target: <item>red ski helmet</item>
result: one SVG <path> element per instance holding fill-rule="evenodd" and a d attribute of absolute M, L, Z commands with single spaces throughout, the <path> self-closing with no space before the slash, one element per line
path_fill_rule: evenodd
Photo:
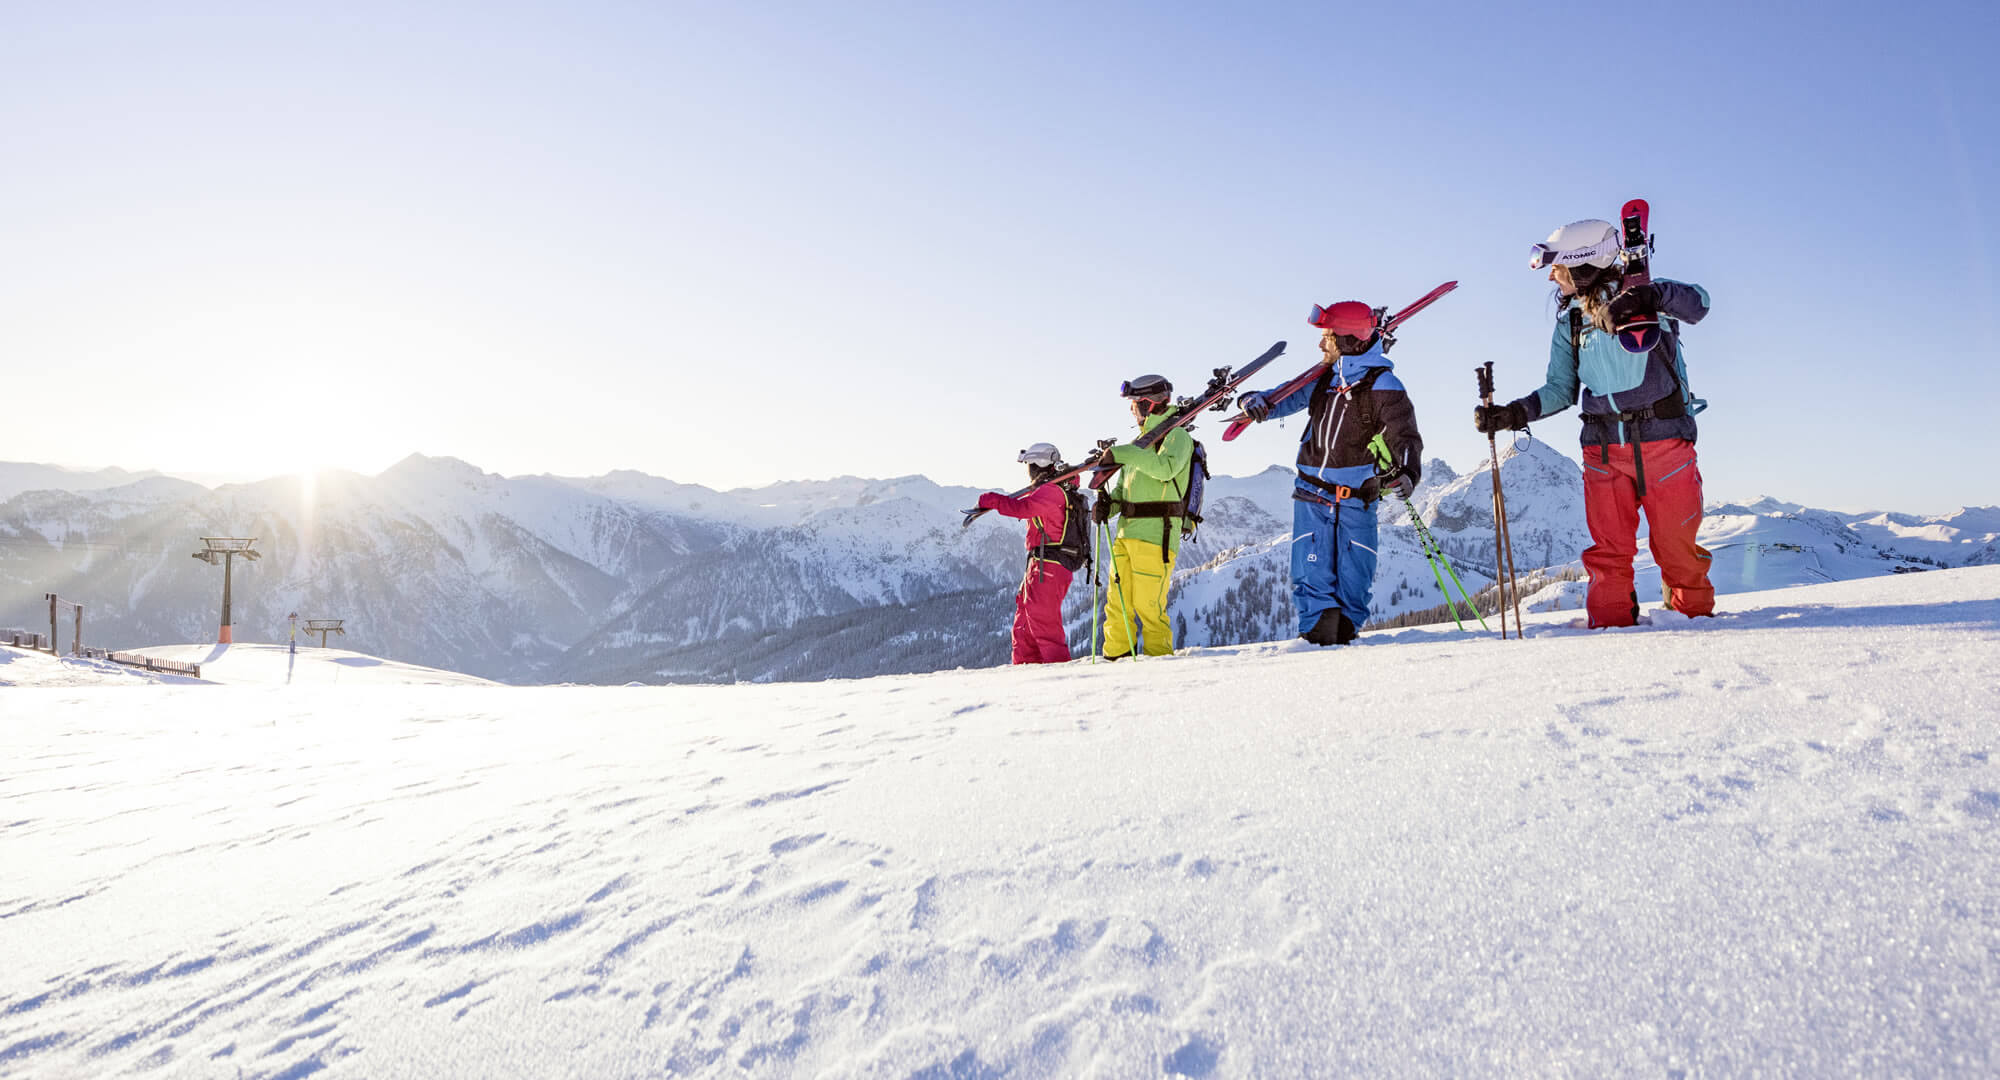
<path fill-rule="evenodd" d="M 1314 305 L 1309 316 L 1309 324 L 1322 329 L 1331 330 L 1338 334 L 1364 339 L 1371 337 L 1378 329 L 1374 309 L 1359 301 L 1344 301 L 1327 306 Z"/>

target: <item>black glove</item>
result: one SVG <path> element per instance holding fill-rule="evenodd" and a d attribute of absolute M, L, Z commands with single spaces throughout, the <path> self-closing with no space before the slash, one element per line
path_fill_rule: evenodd
<path fill-rule="evenodd" d="M 1475 406 L 1475 427 L 1479 432 L 1490 434 L 1505 430 L 1523 430 L 1529 425 L 1525 407 L 1518 402 L 1503 405 L 1487 406 Z"/>
<path fill-rule="evenodd" d="M 1256 422 L 1262 422 L 1268 418 L 1271 406 L 1267 398 L 1261 393 L 1246 393 L 1238 398 L 1236 403 L 1238 408 Z"/>
<path fill-rule="evenodd" d="M 1408 499 L 1417 484 L 1403 469 L 1399 468 L 1381 476 L 1380 482 L 1382 489 L 1404 499 Z"/>
<path fill-rule="evenodd" d="M 1659 304 L 1659 291 L 1653 283 L 1643 283 L 1625 290 L 1613 298 L 1608 305 L 1608 313 L 1614 326 L 1621 326 L 1636 320 L 1650 320 L 1657 316 Z"/>
<path fill-rule="evenodd" d="M 1104 524 L 1108 523 L 1112 514 L 1112 505 L 1114 501 L 1109 494 L 1100 492 L 1092 508 L 1092 521 L 1097 524 Z"/>

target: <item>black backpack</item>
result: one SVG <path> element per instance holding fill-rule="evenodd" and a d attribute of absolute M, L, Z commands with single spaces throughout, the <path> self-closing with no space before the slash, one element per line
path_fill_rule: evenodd
<path fill-rule="evenodd" d="M 1044 541 L 1037 546 L 1035 557 L 1052 561 L 1073 573 L 1094 564 L 1088 535 L 1091 526 L 1088 500 L 1074 485 L 1061 486 L 1067 507 L 1062 539 L 1054 544 L 1047 543 L 1044 531 Z"/>
<path fill-rule="evenodd" d="M 1191 539 L 1202 522 L 1202 510 L 1206 479 L 1210 476 L 1205 448 L 1199 440 L 1194 440 L 1190 466 L 1188 486 L 1184 503 L 1182 534 L 1183 539 Z"/>

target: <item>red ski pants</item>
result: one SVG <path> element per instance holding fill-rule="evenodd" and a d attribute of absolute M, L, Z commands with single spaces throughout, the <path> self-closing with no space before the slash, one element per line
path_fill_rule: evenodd
<path fill-rule="evenodd" d="M 1072 571 L 1052 562 L 1031 558 L 1016 598 L 1016 612 L 1012 630 L 1012 662 L 1016 664 L 1066 662 L 1071 659 L 1060 609 L 1072 580 Z"/>
<path fill-rule="evenodd" d="M 1693 442 L 1676 439 L 1637 444 L 1643 459 L 1635 464 L 1633 445 L 1587 446 L 1582 449 L 1586 521 L 1594 543 L 1581 556 L 1590 577 L 1587 600 L 1590 627 L 1632 626 L 1638 613 L 1632 562 L 1637 552 L 1636 539 L 1640 510 L 1644 511 L 1649 527 L 1649 546 L 1661 573 L 1666 606 L 1693 617 L 1713 614 L 1714 590 L 1707 577 L 1712 555 L 1695 541 L 1703 510 L 1702 483 Z M 1643 464 L 1643 496 L 1640 492 L 1637 464 Z"/>

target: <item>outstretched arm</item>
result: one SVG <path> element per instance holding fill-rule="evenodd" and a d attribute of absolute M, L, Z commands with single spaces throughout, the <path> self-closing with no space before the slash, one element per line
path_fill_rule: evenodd
<path fill-rule="evenodd" d="M 1040 517 L 1045 519 L 1062 514 L 1066 509 L 1061 505 L 1062 497 L 1059 491 L 1051 485 L 1043 484 L 1019 499 L 995 492 L 988 492 L 981 495 L 978 501 L 978 508 L 997 512 L 1009 517 L 1021 519 Z"/>
<path fill-rule="evenodd" d="M 1312 397 L 1310 382 L 1283 399 L 1277 399 L 1272 396 L 1284 388 L 1285 384 L 1255 393 L 1268 405 L 1262 420 L 1278 419 L 1300 412 L 1309 406 Z"/>
<path fill-rule="evenodd" d="M 1577 402 L 1581 384 L 1577 368 L 1576 348 L 1571 336 L 1570 315 L 1566 314 L 1557 321 L 1552 335 L 1549 358 L 1544 385 L 1536 391 L 1508 404 L 1522 406 L 1526 422 L 1532 422 L 1565 410 Z"/>

